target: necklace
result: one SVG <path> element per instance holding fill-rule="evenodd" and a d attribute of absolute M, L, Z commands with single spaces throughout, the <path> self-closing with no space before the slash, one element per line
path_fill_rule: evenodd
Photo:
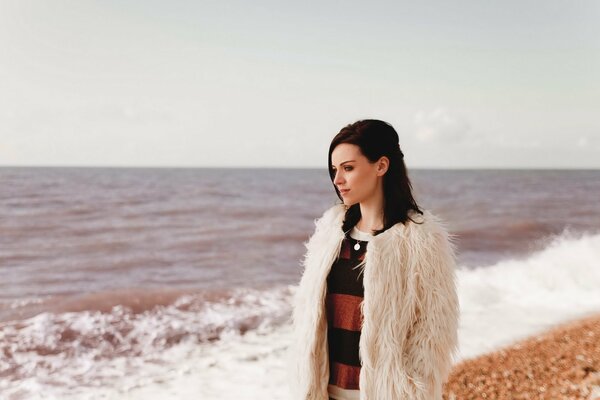
<path fill-rule="evenodd" d="M 353 245 L 354 250 L 359 251 L 361 247 L 362 241 L 358 239 L 353 239 L 357 241 L 356 242 L 354 246 Z M 362 231 L 357 227 L 359 226 L 355 226 L 354 229 L 355 229 L 360 233 L 364 232 Z"/>

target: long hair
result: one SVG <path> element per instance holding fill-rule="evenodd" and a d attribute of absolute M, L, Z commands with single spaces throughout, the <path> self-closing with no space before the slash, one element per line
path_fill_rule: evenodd
<path fill-rule="evenodd" d="M 342 143 L 347 143 L 357 145 L 364 156 L 372 163 L 377 161 L 380 157 L 385 156 L 389 159 L 389 167 L 383 177 L 383 195 L 384 199 L 383 214 L 383 229 L 375 231 L 374 235 L 380 234 L 397 223 L 405 223 L 409 220 L 416 223 L 409 215 L 410 210 L 423 214 L 412 195 L 412 188 L 399 144 L 399 138 L 397 133 L 391 125 L 383 121 L 374 119 L 365 119 L 353 123 L 346 126 L 333 138 L 329 148 L 328 161 L 329 174 L 338 198 L 343 201 L 341 194 L 334 183 L 335 173 L 332 167 L 332 153 L 336 146 Z M 346 232 L 357 224 L 361 217 L 360 204 L 356 203 L 347 209 L 342 229 Z"/>

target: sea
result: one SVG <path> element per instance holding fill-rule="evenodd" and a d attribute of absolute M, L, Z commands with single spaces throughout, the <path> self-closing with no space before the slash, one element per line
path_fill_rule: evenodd
<path fill-rule="evenodd" d="M 302 274 L 301 260 L 316 220 L 329 207 L 339 202 L 326 169 L 208 168 L 112 168 L 0 167 L 0 399 L 161 399 L 290 399 L 285 372 L 285 352 L 290 343 L 290 302 Z M 460 353 L 455 362 L 480 355 L 571 320 L 600 312 L 600 170 L 438 170 L 414 169 L 408 171 L 417 203 L 443 219 L 456 240 L 458 289 L 461 311 L 459 333 Z"/>

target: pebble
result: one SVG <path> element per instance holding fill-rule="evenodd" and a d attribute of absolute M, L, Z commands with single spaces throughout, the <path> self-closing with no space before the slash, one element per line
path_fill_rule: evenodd
<path fill-rule="evenodd" d="M 443 400 L 474 400 L 485 399 L 508 400 L 533 399 L 548 400 L 600 400 L 600 313 L 560 325 L 539 335 L 520 341 L 500 350 L 462 361 L 454 367 L 444 387 Z"/>

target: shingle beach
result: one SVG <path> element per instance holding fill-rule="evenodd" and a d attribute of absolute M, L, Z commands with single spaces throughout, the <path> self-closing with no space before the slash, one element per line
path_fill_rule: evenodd
<path fill-rule="evenodd" d="M 522 399 L 583 400 L 600 400 L 600 314 L 558 325 L 547 332 L 517 342 L 505 348 L 471 359 L 463 360 L 455 366 L 445 386 L 444 399 L 449 400 L 491 399 L 512 400 Z"/>

